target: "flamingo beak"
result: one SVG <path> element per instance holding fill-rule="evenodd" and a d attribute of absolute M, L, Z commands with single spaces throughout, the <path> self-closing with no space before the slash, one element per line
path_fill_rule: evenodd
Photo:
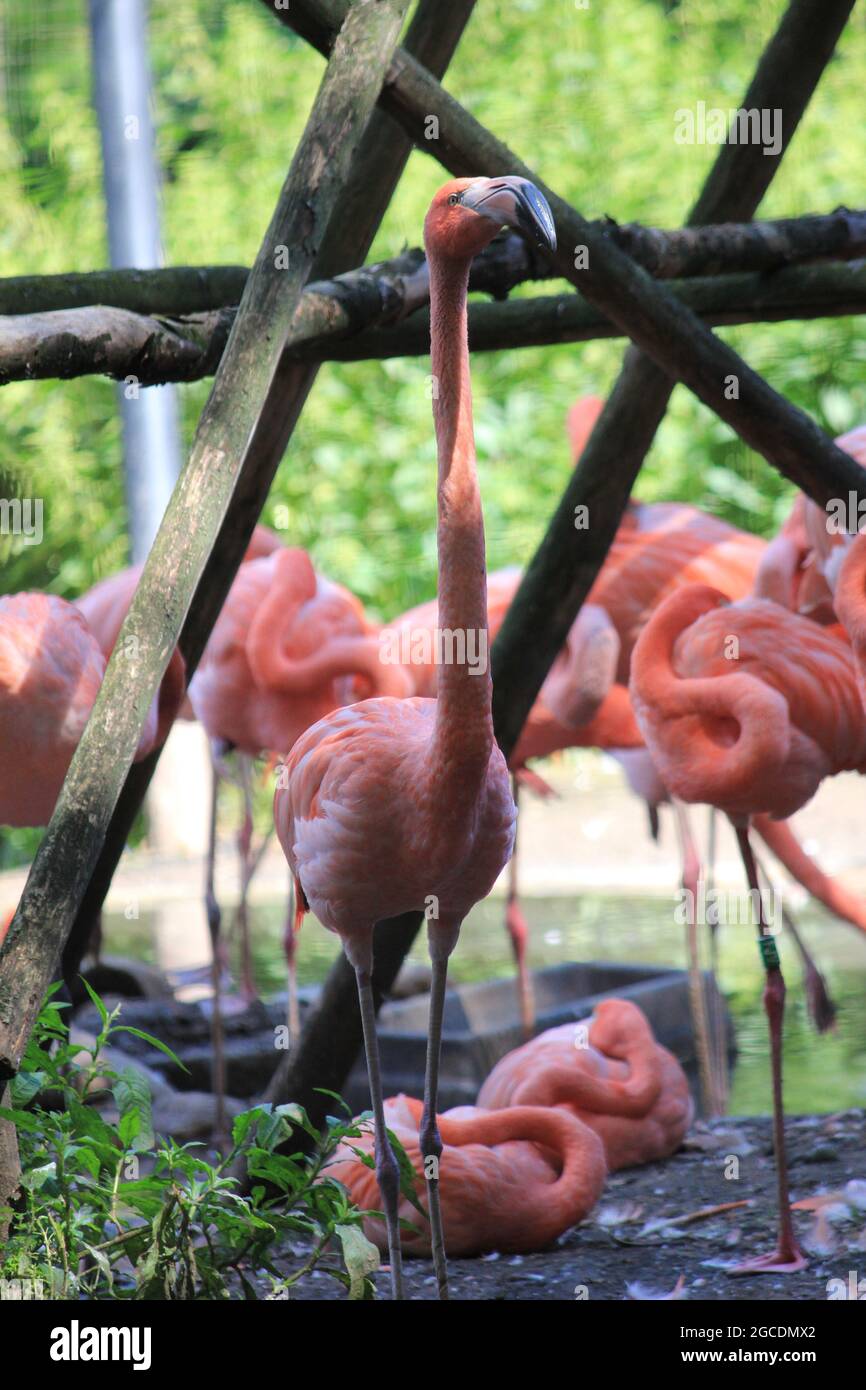
<path fill-rule="evenodd" d="M 477 213 L 490 219 L 500 226 L 507 225 L 524 235 L 534 244 L 550 251 L 556 250 L 556 235 L 553 217 L 547 200 L 532 182 L 520 176 L 504 177 L 478 180 L 464 191 L 461 200 L 464 205 Z"/>

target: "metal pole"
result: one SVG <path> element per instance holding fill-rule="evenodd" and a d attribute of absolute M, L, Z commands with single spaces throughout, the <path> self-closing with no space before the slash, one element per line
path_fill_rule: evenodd
<path fill-rule="evenodd" d="M 101 132 L 110 260 L 113 267 L 155 268 L 163 264 L 159 217 L 159 185 L 150 102 L 146 0 L 89 0 L 94 80 L 94 100 Z M 124 443 L 124 465 L 132 560 L 139 563 L 146 558 L 180 469 L 181 459 L 176 392 L 172 386 L 142 388 L 131 377 L 118 388 Z"/>

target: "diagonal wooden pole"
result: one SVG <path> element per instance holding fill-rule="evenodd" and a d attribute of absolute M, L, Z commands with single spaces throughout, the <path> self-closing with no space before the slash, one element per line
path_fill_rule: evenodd
<path fill-rule="evenodd" d="M 356 0 L 346 17 L 243 296 L 231 337 L 197 430 L 189 460 L 175 490 L 114 651 L 98 697 L 33 866 L 0 957 L 0 1080 L 13 1075 L 96 862 L 149 708 L 178 639 L 193 596 L 198 593 L 211 621 L 218 610 L 246 542 L 230 548 L 222 573 L 213 564 L 214 540 L 231 527 L 244 465 L 259 444 L 268 400 L 282 389 L 280 366 L 286 337 L 332 213 L 345 186 L 354 153 L 376 101 L 389 55 L 398 37 L 407 0 Z"/>
<path fill-rule="evenodd" d="M 541 685 L 607 554 L 638 474 L 666 410 L 675 380 L 634 346 L 627 351 L 619 377 L 525 577 L 493 649 L 495 715 L 504 740 L 513 748 Z M 690 227 L 753 217 L 792 139 L 853 7 L 853 0 L 793 0 L 766 48 L 740 106 L 780 112 L 782 143 L 777 156 L 767 155 L 757 146 L 727 144 L 722 147 L 687 221 Z M 593 528 L 582 535 L 586 546 L 575 545 L 574 517 L 577 506 L 588 506 Z M 803 416 L 806 430 L 816 428 Z M 545 614 L 539 633 L 539 613 Z"/>
<path fill-rule="evenodd" d="M 195 668 L 267 496 L 274 475 L 317 372 L 317 365 L 291 361 L 292 333 L 287 340 L 276 383 L 258 423 L 233 496 L 231 518 L 224 523 L 190 607 L 180 640 L 190 675 Z M 376 110 L 369 120 L 310 275 L 322 279 L 348 270 L 364 259 L 411 150 L 411 141 L 386 113 Z M 76 973 L 153 772 L 159 752 L 130 770 L 106 836 L 105 842 L 78 909 L 63 956 L 63 975 L 68 979 Z M 443 16 L 437 0 L 420 0 L 406 35 L 406 50 L 415 49 L 432 71 L 444 71 L 473 8 L 474 0 L 455 0 Z M 372 985 L 378 991 L 379 964 Z M 382 978 L 390 984 L 384 964 Z"/>

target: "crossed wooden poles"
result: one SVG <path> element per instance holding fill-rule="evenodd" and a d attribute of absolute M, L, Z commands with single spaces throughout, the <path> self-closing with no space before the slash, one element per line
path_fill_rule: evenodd
<path fill-rule="evenodd" d="M 439 83 L 473 9 L 473 0 L 419 0 L 402 47 L 395 47 L 409 0 L 296 0 L 274 14 L 328 56 L 328 68 L 223 348 L 186 468 L 180 478 L 0 955 L 0 1086 L 15 1074 L 44 993 L 63 955 L 67 966 L 77 963 L 159 756 L 130 766 L 146 714 L 177 641 L 192 674 L 234 577 L 319 364 L 302 358 L 304 287 L 349 271 L 364 261 L 413 143 L 455 174 L 523 173 L 545 190 L 555 214 L 560 249 L 550 269 L 573 283 L 594 313 L 632 341 L 618 380 L 524 579 L 493 649 L 495 727 L 506 755 L 512 749 L 535 697 L 601 565 L 676 380 L 682 381 L 770 463 L 820 503 L 851 493 L 866 501 L 866 472 L 715 337 L 689 304 L 642 268 L 607 225 L 588 222 L 444 91 Z M 838 40 L 855 0 L 793 0 L 761 60 L 741 106 L 782 111 L 782 145 L 774 156 L 750 145 L 723 145 L 688 222 L 693 227 L 752 219 Z M 340 955 L 299 1046 L 274 1080 L 321 1122 L 328 1103 L 314 1088 L 340 1089 L 362 1042 L 352 973 Z M 377 935 L 375 987 L 379 998 L 391 985 L 422 920 L 412 913 Z M 577 533 L 572 523 L 577 505 L 588 506 L 591 527 Z M 276 268 L 275 247 L 290 247 L 288 269 Z M 429 115 L 439 118 L 438 140 L 425 138 Z"/>

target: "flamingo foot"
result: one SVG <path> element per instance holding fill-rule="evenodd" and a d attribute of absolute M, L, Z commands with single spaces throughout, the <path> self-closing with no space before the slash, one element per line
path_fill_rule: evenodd
<path fill-rule="evenodd" d="M 743 1276 L 764 1273 L 774 1273 L 791 1274 L 799 1272 L 808 1267 L 808 1261 L 793 1241 L 791 1247 L 782 1245 L 774 1252 L 751 1259 L 731 1268 L 727 1272 L 733 1276 Z"/>

